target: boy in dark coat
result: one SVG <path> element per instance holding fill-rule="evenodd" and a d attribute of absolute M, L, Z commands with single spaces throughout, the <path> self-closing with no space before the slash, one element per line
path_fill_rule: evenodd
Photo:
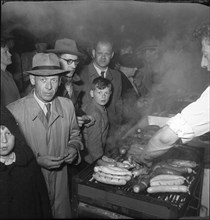
<path fill-rule="evenodd" d="M 85 113 L 94 117 L 95 119 L 95 124 L 91 126 L 84 129 L 85 149 L 86 153 L 85 157 L 85 161 L 90 164 L 91 163 L 97 159 L 105 153 L 105 146 L 107 138 L 109 126 L 109 122 L 106 108 L 105 106 L 109 101 L 112 91 L 112 86 L 111 81 L 107 79 L 102 77 L 98 77 L 93 80 L 92 85 L 90 92 L 90 95 L 92 99 L 92 102 L 84 107 L 84 109 Z"/>
<path fill-rule="evenodd" d="M 19 128 L 14 118 L 10 112 L 6 107 L 1 106 L 1 111 L 0 132 L 1 136 L 0 153 L 0 219 L 9 218 L 36 218 L 52 218 L 50 205 L 48 195 L 47 189 L 44 178 L 41 171 L 31 150 L 26 144 L 24 139 L 20 132 Z"/>

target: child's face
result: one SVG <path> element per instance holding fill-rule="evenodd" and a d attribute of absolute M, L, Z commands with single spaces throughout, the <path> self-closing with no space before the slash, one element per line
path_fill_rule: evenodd
<path fill-rule="evenodd" d="M 0 148 L 0 156 L 6 156 L 11 153 L 14 147 L 15 143 L 15 136 L 10 132 L 8 128 L 3 125 L 0 125 L 0 135 L 1 133 L 0 138 L 1 138 L 0 141 L 1 141 Z"/>
<path fill-rule="evenodd" d="M 101 90 L 101 89 L 96 88 L 95 90 L 91 90 L 91 94 L 90 92 L 92 98 L 94 98 L 94 99 L 98 104 L 103 106 L 107 104 L 109 100 L 111 93 L 110 87 L 109 89 L 108 87 L 106 88 Z"/>

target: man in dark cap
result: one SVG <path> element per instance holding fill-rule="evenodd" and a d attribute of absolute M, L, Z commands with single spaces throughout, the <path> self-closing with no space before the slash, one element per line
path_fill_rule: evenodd
<path fill-rule="evenodd" d="M 123 54 L 119 59 L 119 71 L 121 71 L 122 75 L 122 100 L 123 104 L 122 107 L 123 109 L 122 124 L 132 123 L 140 116 L 139 111 L 137 104 L 138 99 L 142 96 L 141 95 L 138 90 L 135 84 L 135 76 L 138 72 L 138 69 L 142 67 L 143 63 L 142 64 L 141 60 L 137 60 L 137 57 L 133 54 Z"/>
<path fill-rule="evenodd" d="M 133 54 L 123 54 L 119 59 L 119 65 L 120 63 L 119 69 L 124 75 L 129 80 L 122 80 L 122 87 L 123 93 L 130 93 L 132 89 L 133 91 L 132 93 L 139 97 L 140 95 L 140 94 L 135 84 L 135 76 L 137 73 L 138 69 L 142 67 L 143 66 L 143 62 L 142 61 L 137 59 L 137 57 Z"/>
<path fill-rule="evenodd" d="M 0 210 L 0 219 L 16 218 L 20 219 L 43 218 L 52 218 L 50 204 L 46 184 L 43 175 L 39 166 L 35 158 L 31 149 L 27 145 L 13 116 L 7 108 L 1 105 L 0 128 L 1 139 L 0 148 Z"/>
<path fill-rule="evenodd" d="M 80 130 L 76 118 L 74 106 L 71 100 L 63 97 L 56 96 L 57 89 L 60 84 L 60 75 L 67 73 L 60 68 L 59 58 L 53 53 L 38 53 L 33 57 L 32 66 L 32 70 L 26 72 L 30 75 L 30 81 L 34 88 L 31 94 L 15 102 L 11 103 L 8 107 L 17 120 L 29 146 L 30 146 L 36 156 L 38 164 L 42 167 L 42 171 L 44 175 L 47 184 L 52 210 L 53 218 L 67 218 L 71 217 L 67 170 L 67 164 L 79 164 L 81 159 L 79 151 L 83 149 L 83 145 L 81 141 Z"/>

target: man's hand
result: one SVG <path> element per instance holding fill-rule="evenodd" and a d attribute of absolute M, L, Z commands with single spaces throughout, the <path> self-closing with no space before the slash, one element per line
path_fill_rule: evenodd
<path fill-rule="evenodd" d="M 93 116 L 89 115 L 84 115 L 82 116 L 77 116 L 77 120 L 79 127 L 82 127 L 84 125 L 86 127 L 88 127 L 92 126 L 95 122 L 95 118 Z"/>
<path fill-rule="evenodd" d="M 83 126 L 84 122 L 84 120 L 82 116 L 77 116 L 77 121 L 80 128 Z"/>
<path fill-rule="evenodd" d="M 77 158 L 78 154 L 78 150 L 75 148 L 77 147 L 75 147 L 71 145 L 72 146 L 68 146 L 66 150 L 66 152 L 63 158 L 64 158 L 64 162 L 68 163 L 69 164 L 70 164 Z"/>
<path fill-rule="evenodd" d="M 93 125 L 94 125 L 95 121 L 95 118 L 94 117 L 90 115 L 86 115 L 89 120 L 89 121 L 87 124 L 86 122 L 84 126 L 86 127 L 89 127 Z"/>
<path fill-rule="evenodd" d="M 43 168 L 47 169 L 48 170 L 56 169 L 59 168 L 64 161 L 65 160 L 60 157 L 50 156 L 46 155 L 48 156 L 40 156 L 40 154 L 37 158 L 37 161 L 39 165 Z"/>
<path fill-rule="evenodd" d="M 141 153 L 137 155 L 137 154 L 133 156 L 136 162 L 145 164 L 146 166 L 151 167 L 154 160 L 155 159 L 161 156 L 169 150 L 167 149 L 162 149 L 155 151 L 150 151 L 150 152 L 146 149 L 141 152 Z"/>

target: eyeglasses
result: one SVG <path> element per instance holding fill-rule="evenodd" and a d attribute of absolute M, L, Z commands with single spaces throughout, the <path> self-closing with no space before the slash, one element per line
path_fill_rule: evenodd
<path fill-rule="evenodd" d="M 76 65 L 80 62 L 79 61 L 78 59 L 74 60 L 70 59 L 65 59 L 61 57 L 59 58 L 62 59 L 66 61 L 68 65 L 71 65 L 74 61 L 75 66 Z"/>

